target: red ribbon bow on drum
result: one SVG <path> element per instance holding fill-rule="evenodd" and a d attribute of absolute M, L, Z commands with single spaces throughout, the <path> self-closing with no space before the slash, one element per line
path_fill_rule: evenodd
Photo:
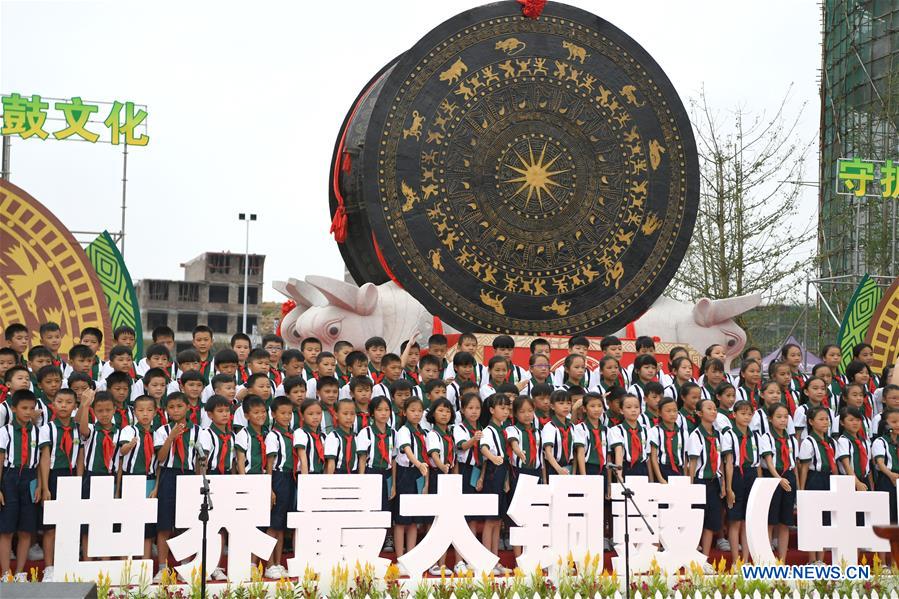
<path fill-rule="evenodd" d="M 522 12 L 524 16 L 531 19 L 535 19 L 539 18 L 546 4 L 546 0 L 517 0 L 522 6 Z"/>

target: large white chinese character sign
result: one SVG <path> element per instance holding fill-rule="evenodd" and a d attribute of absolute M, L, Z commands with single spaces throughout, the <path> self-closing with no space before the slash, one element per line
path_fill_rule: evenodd
<path fill-rule="evenodd" d="M 885 492 L 856 492 L 855 476 L 830 476 L 830 491 L 797 491 L 797 505 L 798 549 L 806 551 L 832 551 L 831 564 L 858 564 L 858 549 L 886 552 L 890 549 L 888 540 L 874 535 L 873 525 L 889 525 L 889 494 Z M 821 517 L 825 513 L 830 513 L 830 525 L 824 524 Z M 857 517 L 859 513 L 863 514 L 862 526 L 858 524 Z"/>
<path fill-rule="evenodd" d="M 440 475 L 437 493 L 424 495 L 401 495 L 400 500 L 400 513 L 405 516 L 434 516 L 434 521 L 425 537 L 410 551 L 398 559 L 413 578 L 419 578 L 424 570 L 433 565 L 452 544 L 458 553 L 475 571 L 490 571 L 498 562 L 499 558 L 485 548 L 469 529 L 465 516 L 483 515 L 492 516 L 497 514 L 498 504 L 496 494 L 462 494 L 462 475 Z"/>
<path fill-rule="evenodd" d="M 335 475 L 298 476 L 297 512 L 288 514 L 288 526 L 295 530 L 296 556 L 286 561 L 290 576 L 302 577 L 307 566 L 325 578 L 329 577 L 332 567 L 339 564 L 351 567 L 356 563 L 374 565 L 378 575 L 382 577 L 391 562 L 378 556 L 391 523 L 391 513 L 380 510 L 383 479 L 380 475 Z"/>
<path fill-rule="evenodd" d="M 548 485 L 538 485 L 536 477 L 520 474 L 516 491 L 507 513 L 518 526 L 510 529 L 510 543 L 522 546 L 522 553 L 517 560 L 518 566 L 528 572 L 539 566 L 555 568 L 560 558 L 566 562 L 569 554 L 576 561 L 580 561 L 588 554 L 601 554 L 603 550 L 604 478 L 599 476 L 570 476 L 550 477 Z"/>
<path fill-rule="evenodd" d="M 146 480 L 144 476 L 123 476 L 121 498 L 116 498 L 114 491 L 115 476 L 93 476 L 90 481 L 90 499 L 82 499 L 82 477 L 62 477 L 58 478 L 57 499 L 44 503 L 44 521 L 56 527 L 55 575 L 57 580 L 96 580 L 101 573 L 109 574 L 111 584 L 120 584 L 120 574 L 130 560 L 81 561 L 79 557 L 82 523 L 88 526 L 87 555 L 92 558 L 129 557 L 142 555 L 144 548 L 144 525 L 156 522 L 157 500 L 146 498 Z M 152 577 L 153 560 L 133 560 L 130 572 L 140 575 L 142 571 Z"/>
<path fill-rule="evenodd" d="M 219 532 L 224 529 L 228 534 L 228 559 L 227 570 L 229 581 L 236 582 L 250 580 L 253 554 L 262 559 L 268 559 L 276 543 L 274 538 L 260 531 L 257 527 L 266 527 L 270 520 L 271 477 L 267 475 L 237 476 L 208 476 L 213 507 L 209 514 L 207 533 L 207 549 L 206 572 L 209 577 L 218 565 L 222 551 L 222 538 Z M 202 497 L 202 476 L 180 476 L 177 481 L 176 522 L 177 529 L 187 529 L 183 533 L 170 539 L 168 543 L 174 557 L 182 561 L 194 555 L 194 559 L 175 568 L 179 575 L 185 580 L 191 580 L 191 573 L 194 568 L 199 572 L 202 536 L 202 527 L 198 518 Z"/>

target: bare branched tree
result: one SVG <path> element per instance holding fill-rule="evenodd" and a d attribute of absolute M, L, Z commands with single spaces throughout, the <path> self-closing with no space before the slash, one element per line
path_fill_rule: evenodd
<path fill-rule="evenodd" d="M 812 239 L 816 228 L 816 217 L 810 213 L 801 226 L 795 228 L 804 164 L 814 140 L 799 140 L 797 131 L 801 110 L 792 121 L 784 118 L 790 91 L 785 95 L 773 117 L 753 115 L 738 107 L 723 118 L 710 108 L 703 89 L 698 99 L 691 102 L 691 113 L 700 161 L 700 203 L 693 237 L 683 262 L 667 293 L 693 301 L 701 297 L 715 299 L 760 292 L 767 302 L 781 302 L 794 292 L 799 277 L 808 267 L 811 257 L 802 257 L 796 248 Z"/>

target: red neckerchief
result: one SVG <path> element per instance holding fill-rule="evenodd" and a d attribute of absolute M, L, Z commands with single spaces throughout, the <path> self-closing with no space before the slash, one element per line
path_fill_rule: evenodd
<path fill-rule="evenodd" d="M 345 444 L 344 457 L 346 473 L 351 475 L 352 471 L 352 462 L 355 450 L 355 437 L 350 430 L 350 432 L 343 431 L 343 435 L 345 439 Z"/>
<path fill-rule="evenodd" d="M 835 454 L 833 446 L 831 444 L 830 440 L 819 439 L 820 443 L 822 444 L 827 455 L 830 470 L 829 471 L 830 474 L 837 474 L 837 469 L 835 459 Z"/>
<path fill-rule="evenodd" d="M 365 428 L 369 425 L 369 414 L 363 411 L 361 412 L 357 412 L 357 417 L 360 417 L 362 421 L 361 426 L 359 427 L 359 431 Z"/>
<path fill-rule="evenodd" d="M 873 414 L 873 410 L 872 399 L 870 393 L 866 392 L 864 395 L 863 407 L 866 418 L 872 419 Z"/>
<path fill-rule="evenodd" d="M 620 387 L 625 388 L 626 386 L 625 382 L 626 382 L 625 376 L 625 372 L 623 368 L 619 367 L 618 378 L 618 383 Z"/>
<path fill-rule="evenodd" d="M 533 426 L 522 426 L 521 430 L 523 430 L 526 434 L 527 432 L 529 449 L 530 460 L 528 464 L 530 466 L 536 465 L 537 453 L 538 449 L 536 445 L 536 438 Z"/>
<path fill-rule="evenodd" d="M 132 381 L 136 381 L 139 377 L 137 376 L 133 362 L 132 363 L 128 372 L 129 376 Z"/>
<path fill-rule="evenodd" d="M 857 451 L 859 452 L 859 462 L 860 466 L 864 466 L 868 462 L 868 458 L 867 451 L 862 440 L 857 437 L 854 440 L 857 447 Z M 865 473 L 856 473 L 857 476 L 862 477 Z"/>
<path fill-rule="evenodd" d="M 243 365 L 238 364 L 237 375 L 237 379 L 239 383 L 245 385 L 249 377 L 249 374 L 246 367 Z"/>
<path fill-rule="evenodd" d="M 788 389 L 784 391 L 782 389 L 782 397 L 786 406 L 787 406 L 790 414 L 792 416 L 795 414 L 796 406 L 795 400 L 792 393 L 792 390 L 788 388 Z"/>
<path fill-rule="evenodd" d="M 122 427 L 129 425 L 130 423 L 128 415 L 128 410 L 124 408 L 120 408 L 115 411 L 119 414 L 121 420 L 120 427 L 124 428 Z"/>
<path fill-rule="evenodd" d="M 653 415 L 648 409 L 644 413 L 649 419 L 652 425 L 653 426 L 657 426 L 659 424 L 660 420 L 660 415 L 656 414 L 657 415 Z"/>
<path fill-rule="evenodd" d="M 642 440 L 639 433 L 639 423 L 636 427 L 632 428 L 627 424 L 625 422 L 624 427 L 628 430 L 631 442 L 631 451 L 630 464 L 632 468 L 638 460 L 638 453 L 641 459 L 642 457 Z"/>
<path fill-rule="evenodd" d="M 29 437 L 30 430 L 29 429 L 30 423 L 27 424 L 21 427 L 21 462 L 20 471 L 24 470 L 25 466 L 30 462 L 30 455 L 29 450 L 30 446 Z M 105 445 L 104 447 L 104 455 L 105 453 Z"/>
<path fill-rule="evenodd" d="M 157 415 L 159 416 L 160 420 L 160 425 L 163 426 L 167 425 L 167 416 L 165 411 L 161 408 L 157 408 Z"/>
<path fill-rule="evenodd" d="M 375 434 L 377 438 L 377 448 L 381 457 L 384 461 L 386 466 L 390 466 L 390 458 L 386 441 L 387 433 L 378 431 L 376 426 L 372 424 L 372 430 Z"/>
<path fill-rule="evenodd" d="M 410 424 L 409 427 L 411 433 L 418 439 L 420 452 L 419 457 L 419 461 L 424 461 L 426 452 L 426 438 L 424 433 L 419 426 L 417 426 Z"/>
<path fill-rule="evenodd" d="M 783 437 L 774 436 L 780 445 L 780 450 L 783 467 L 782 475 L 786 473 L 790 468 L 790 449 L 788 439 L 788 435 L 785 434 Z"/>
<path fill-rule="evenodd" d="M 1 383 L 0 384 L 0 403 L 4 402 L 5 401 L 7 397 L 9 392 L 9 388 L 5 385 Z"/>
<path fill-rule="evenodd" d="M 265 439 L 264 435 L 260 433 L 254 433 L 251 428 L 250 431 L 255 437 L 259 445 L 261 454 L 261 467 L 264 472 L 267 466 L 267 455 Z"/>
<path fill-rule="evenodd" d="M 610 412 L 608 415 L 608 419 L 610 423 L 614 426 L 621 424 L 624 422 L 622 415 Z"/>
<path fill-rule="evenodd" d="M 570 426 L 568 423 L 560 423 L 554 417 L 552 420 L 561 437 L 562 451 L 563 460 L 567 466 L 570 460 L 570 450 L 569 446 Z"/>
<path fill-rule="evenodd" d="M 587 421 L 587 427 L 591 432 L 593 437 L 597 455 L 599 460 L 599 465 L 601 471 L 604 466 L 605 458 L 602 447 L 601 434 L 601 425 L 594 428 Z"/>
<path fill-rule="evenodd" d="M 739 466 L 741 477 L 744 473 L 743 465 L 746 460 L 746 449 L 749 437 L 752 433 L 748 429 L 746 434 L 741 436 L 740 441 L 739 449 L 740 453 L 740 462 Z"/>
<path fill-rule="evenodd" d="M 188 419 L 195 425 L 201 424 L 200 412 L 202 408 L 199 404 L 195 405 L 188 404 Z"/>
<path fill-rule="evenodd" d="M 315 452 L 318 457 L 320 463 L 324 463 L 324 452 L 323 445 L 321 440 L 321 436 L 319 433 L 311 431 L 307 431 L 313 441 L 314 448 L 313 448 Z"/>
<path fill-rule="evenodd" d="M 184 471 L 185 461 L 185 451 L 183 435 L 188 431 L 187 427 L 183 432 L 177 436 L 173 443 L 173 446 L 175 450 L 175 454 L 178 455 L 181 461 L 181 468 L 182 472 Z"/>
<path fill-rule="evenodd" d="M 405 374 L 417 384 L 418 384 L 420 379 L 419 374 L 417 371 L 413 370 L 407 370 L 409 369 L 405 370 Z"/>
<path fill-rule="evenodd" d="M 110 471 L 112 467 L 113 458 L 115 451 L 115 444 L 112 438 L 111 433 L 112 431 L 104 429 L 98 426 L 103 435 L 102 446 L 104 465 Z"/>
<path fill-rule="evenodd" d="M 474 433 L 480 430 L 471 426 L 467 421 L 463 420 L 463 426 L 472 438 Z M 475 466 L 480 464 L 480 453 L 477 449 L 477 445 L 472 447 L 471 452 L 474 457 Z"/>
<path fill-rule="evenodd" d="M 225 474 L 225 464 L 226 456 L 229 455 L 232 436 L 229 431 L 224 432 L 226 433 L 216 432 L 221 441 L 221 447 L 217 469 L 220 474 Z M 290 446 L 289 442 L 288 446 Z"/>
<path fill-rule="evenodd" d="M 717 440 L 714 434 L 714 428 L 710 434 L 708 431 L 703 430 L 705 438 L 709 445 L 709 463 L 714 468 L 714 472 L 717 473 L 718 469 L 718 449 Z"/>
<path fill-rule="evenodd" d="M 435 426 L 437 432 L 443 439 L 444 448 L 445 448 L 443 459 L 444 463 L 451 468 L 456 465 L 456 453 L 453 449 L 453 436 L 448 427 L 444 432 Z"/>
<path fill-rule="evenodd" d="M 369 364 L 369 377 L 373 379 L 374 384 L 380 384 L 384 377 L 384 373 L 377 370 L 373 369 L 373 365 Z"/>
<path fill-rule="evenodd" d="M 293 440 L 292 434 L 283 430 L 276 426 L 272 428 L 282 436 L 286 447 L 288 451 L 291 451 Z M 294 463 L 293 472 L 295 478 L 296 476 L 296 452 L 291 452 L 294 457 Z"/>
<path fill-rule="evenodd" d="M 67 457 L 71 473 L 72 455 L 74 444 L 72 432 L 73 428 L 71 425 L 67 426 L 60 424 L 60 428 L 62 432 L 60 437 L 60 441 L 59 445 Z"/>
<path fill-rule="evenodd" d="M 669 465 L 673 471 L 679 474 L 679 468 L 676 461 L 676 458 L 673 447 L 673 441 L 679 430 L 668 430 L 667 428 L 661 427 L 665 434 L 665 446 L 669 461 Z"/>
<path fill-rule="evenodd" d="M 145 462 L 145 470 L 147 474 L 151 474 L 151 467 L 154 455 L 154 448 L 153 435 L 149 426 L 143 433 L 143 447 Z M 140 427 L 137 426 L 138 432 L 140 432 Z"/>
<path fill-rule="evenodd" d="M 282 383 L 283 378 L 283 374 L 279 370 L 275 368 L 270 366 L 269 371 L 269 378 L 274 382 L 276 387 Z"/>
<path fill-rule="evenodd" d="M 747 396 L 753 411 L 758 411 L 758 402 L 756 398 L 756 395 L 758 391 L 758 388 L 752 389 L 745 387 L 748 391 Z"/>
<path fill-rule="evenodd" d="M 326 408 L 332 420 L 332 425 L 336 426 L 337 422 L 337 416 L 336 409 L 332 406 L 328 406 L 323 404 Z"/>

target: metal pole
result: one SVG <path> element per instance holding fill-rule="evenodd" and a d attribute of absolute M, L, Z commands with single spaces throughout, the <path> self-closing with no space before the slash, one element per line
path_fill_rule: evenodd
<path fill-rule="evenodd" d="M 123 166 L 122 189 L 121 220 L 120 245 L 120 250 L 124 258 L 125 252 L 125 233 L 126 211 L 126 200 L 127 178 L 127 159 L 128 155 L 126 142 L 123 147 Z"/>
<path fill-rule="evenodd" d="M 807 277 L 806 286 L 806 309 L 804 314 L 803 337 L 803 341 L 804 351 L 808 352 L 809 345 L 808 344 L 808 321 L 809 305 L 810 281 L 810 277 Z"/>
<path fill-rule="evenodd" d="M 8 136 L 2 136 L 2 160 L 0 160 L 0 178 L 9 181 L 10 167 L 11 138 Z"/>
<path fill-rule="evenodd" d="M 242 329 L 244 334 L 248 334 L 247 329 L 248 307 L 248 283 L 249 261 L 249 237 L 250 215 L 247 215 L 246 224 L 246 236 L 245 257 L 244 280 L 244 291 L 243 314 L 243 324 Z"/>

